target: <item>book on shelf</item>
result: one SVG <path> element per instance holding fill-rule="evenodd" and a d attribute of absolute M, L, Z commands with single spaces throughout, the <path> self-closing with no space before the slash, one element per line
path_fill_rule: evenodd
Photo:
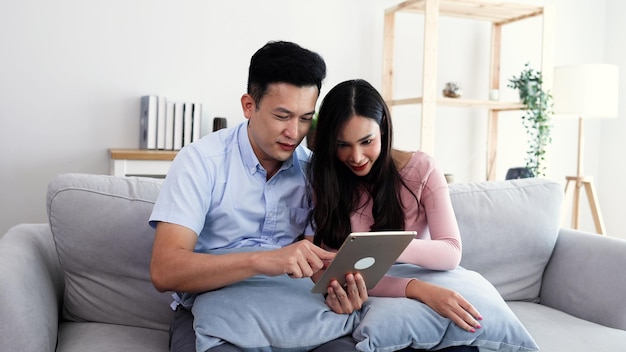
<path fill-rule="evenodd" d="M 141 97 L 140 136 L 140 149 L 175 150 L 179 150 L 186 145 L 201 139 L 202 117 L 202 103 L 176 102 L 157 95 L 146 95 Z"/>
<path fill-rule="evenodd" d="M 193 103 L 184 103 L 183 134 L 183 146 L 189 145 L 192 141 L 193 121 Z"/>
<path fill-rule="evenodd" d="M 157 95 L 147 95 L 141 97 L 140 116 L 140 149 L 157 149 L 157 121 L 158 99 Z"/>
<path fill-rule="evenodd" d="M 165 149 L 165 136 L 166 102 L 166 98 L 162 96 L 159 96 L 157 102 L 158 100 L 157 117 L 157 149 L 161 150 Z"/>
<path fill-rule="evenodd" d="M 183 145 L 183 134 L 184 112 L 184 103 L 180 102 L 174 102 L 174 121 L 173 150 L 180 150 Z"/>
<path fill-rule="evenodd" d="M 165 122 L 165 145 L 164 150 L 174 150 L 174 102 L 166 101 Z"/>
<path fill-rule="evenodd" d="M 193 105 L 192 128 L 192 142 L 194 142 L 200 139 L 201 133 L 202 111 L 202 104 L 198 103 L 194 103 Z"/>

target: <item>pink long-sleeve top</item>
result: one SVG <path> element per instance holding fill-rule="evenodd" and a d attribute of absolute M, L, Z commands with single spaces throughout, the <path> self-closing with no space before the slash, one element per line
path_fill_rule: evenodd
<path fill-rule="evenodd" d="M 452 270 L 460 264 L 462 247 L 459 230 L 450 199 L 448 186 L 444 175 L 433 158 L 423 152 L 417 151 L 400 171 L 405 182 L 419 200 L 419 205 L 408 189 L 401 187 L 401 198 L 405 211 L 405 230 L 417 231 L 416 237 L 399 257 L 398 262 L 415 264 L 427 269 L 440 270 Z M 413 279 L 394 277 L 387 275 L 368 294 L 372 296 L 399 297 L 405 297 L 406 286 Z M 351 215 L 352 232 L 369 231 L 374 222 L 372 214 L 372 201 Z M 362 202 L 366 202 L 369 197 L 364 193 L 361 198 Z"/>

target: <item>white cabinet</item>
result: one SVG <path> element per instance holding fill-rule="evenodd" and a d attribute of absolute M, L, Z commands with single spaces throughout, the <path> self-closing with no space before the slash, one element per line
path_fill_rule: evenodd
<path fill-rule="evenodd" d="M 117 176 L 138 176 L 164 178 L 167 173 L 172 162 L 178 151 L 151 150 L 133 149 L 109 149 L 111 161 L 110 168 L 110 174 Z"/>

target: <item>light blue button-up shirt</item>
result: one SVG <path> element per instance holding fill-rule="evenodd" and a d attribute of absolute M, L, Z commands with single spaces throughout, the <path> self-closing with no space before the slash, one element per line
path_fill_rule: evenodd
<path fill-rule="evenodd" d="M 311 194 L 306 179 L 306 171 L 309 161 L 310 151 L 301 145 L 297 147 L 292 157 L 284 162 L 279 170 L 270 180 L 266 180 L 266 172 L 253 152 L 247 133 L 247 121 L 233 128 L 222 130 L 209 134 L 193 144 L 186 146 L 179 152 L 170 168 L 150 217 L 150 225 L 155 227 L 158 221 L 169 222 L 184 226 L 194 231 L 199 236 L 195 252 L 210 252 L 214 250 L 248 247 L 276 248 L 291 244 L 300 234 L 313 235 L 308 219 L 312 208 Z"/>

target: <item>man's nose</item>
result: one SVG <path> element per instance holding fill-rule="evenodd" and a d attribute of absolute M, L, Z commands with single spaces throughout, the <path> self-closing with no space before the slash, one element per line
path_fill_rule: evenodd
<path fill-rule="evenodd" d="M 298 137 L 298 128 L 299 124 L 298 123 L 298 119 L 294 118 L 287 120 L 285 131 L 285 135 L 290 138 L 293 139 L 297 139 Z"/>

